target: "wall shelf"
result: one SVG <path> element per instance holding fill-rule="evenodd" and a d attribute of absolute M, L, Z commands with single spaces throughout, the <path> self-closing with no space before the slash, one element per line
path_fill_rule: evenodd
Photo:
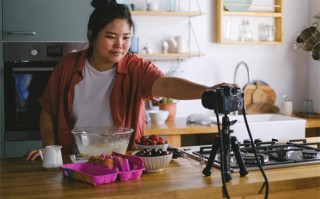
<path fill-rule="evenodd" d="M 223 44 L 243 44 L 241 45 L 256 44 L 268 45 L 271 44 L 281 44 L 283 40 L 283 26 L 283 14 L 282 12 L 283 4 L 282 0 L 275 0 L 273 5 L 245 4 L 240 4 L 234 3 L 230 4 L 225 4 L 223 0 L 216 0 L 216 13 L 217 11 L 216 20 L 216 42 Z M 273 18 L 275 30 L 274 41 L 262 41 L 258 40 L 242 42 L 234 39 L 230 40 L 225 40 L 223 35 L 224 23 L 223 23 L 226 17 L 238 18 L 241 17 L 249 17 L 257 19 L 261 17 L 269 18 Z M 257 10 L 253 9 L 250 9 L 246 11 L 228 11 L 225 7 L 226 5 L 230 6 L 237 6 L 243 10 L 241 6 L 251 7 L 249 6 L 258 6 L 261 8 Z M 268 11 L 272 9 L 274 11 Z"/>
<path fill-rule="evenodd" d="M 187 41 L 189 41 L 189 45 L 188 50 L 182 52 L 187 52 L 185 53 L 166 53 L 168 54 L 160 53 L 154 53 L 150 54 L 142 53 L 141 52 L 136 54 L 137 56 L 142 57 L 147 59 L 160 60 L 164 60 L 183 59 L 192 57 L 196 57 L 205 56 L 205 54 L 201 53 L 200 48 L 198 44 L 197 39 L 195 35 L 194 30 L 191 23 L 191 17 L 201 16 L 207 14 L 204 12 L 202 12 L 199 6 L 198 0 L 195 0 L 198 6 L 196 10 L 191 10 L 190 1 L 189 2 L 188 8 L 190 8 L 186 11 L 167 11 L 163 10 L 157 11 L 153 11 L 139 10 L 131 11 L 132 16 L 139 16 L 146 17 L 150 16 L 163 17 L 183 17 L 187 18 L 188 22 L 188 37 Z M 197 49 L 190 49 L 191 43 L 191 38 L 193 38 Z M 176 10 L 180 10 L 181 6 L 180 8 Z M 173 51 L 171 52 L 175 52 L 177 51 Z M 196 7 L 191 7 L 194 8 Z"/>

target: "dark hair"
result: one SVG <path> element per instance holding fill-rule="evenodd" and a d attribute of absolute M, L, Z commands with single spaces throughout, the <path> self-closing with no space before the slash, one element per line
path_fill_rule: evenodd
<path fill-rule="evenodd" d="M 91 36 L 87 35 L 88 40 L 90 44 L 88 51 L 90 55 L 92 51 L 92 44 L 93 42 L 96 38 L 100 30 L 102 29 L 108 24 L 112 22 L 116 19 L 126 19 L 133 30 L 134 32 L 134 22 L 133 22 L 129 8 L 124 4 L 119 4 L 114 0 L 92 0 L 91 5 L 95 8 L 91 15 L 89 19 L 88 26 L 88 31 L 91 30 L 93 34 L 89 35 Z"/>

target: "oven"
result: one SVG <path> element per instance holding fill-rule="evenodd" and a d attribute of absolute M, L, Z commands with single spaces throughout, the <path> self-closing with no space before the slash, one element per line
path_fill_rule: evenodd
<path fill-rule="evenodd" d="M 38 102 L 39 97 L 41 96 L 45 88 L 50 75 L 55 66 L 62 57 L 71 52 L 82 50 L 87 48 L 87 42 L 81 42 L 71 43 L 63 42 L 3 42 L 3 67 L 4 107 L 4 142 L 6 142 L 40 140 L 39 119 L 41 108 Z"/>

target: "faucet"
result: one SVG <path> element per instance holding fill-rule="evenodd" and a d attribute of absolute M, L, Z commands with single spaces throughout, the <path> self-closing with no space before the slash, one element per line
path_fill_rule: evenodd
<path fill-rule="evenodd" d="M 248 83 L 251 82 L 251 73 L 249 68 L 247 64 L 245 63 L 247 62 L 242 61 L 238 63 L 235 69 L 234 74 L 234 83 L 236 83 L 236 79 L 238 68 L 242 65 L 244 65 L 245 66 L 247 71 Z"/>
<path fill-rule="evenodd" d="M 244 65 L 245 66 L 247 71 L 248 83 L 252 82 L 251 81 L 251 72 L 246 62 L 242 61 L 238 63 L 235 69 L 234 74 L 234 83 L 236 83 L 237 72 L 239 67 L 242 65 Z M 242 110 L 237 110 L 239 111 L 234 111 L 233 114 L 234 115 L 242 114 Z M 244 102 L 243 105 L 244 107 Z"/>

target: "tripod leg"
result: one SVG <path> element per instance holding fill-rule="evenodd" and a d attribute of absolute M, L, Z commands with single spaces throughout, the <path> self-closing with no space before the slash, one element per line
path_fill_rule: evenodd
<path fill-rule="evenodd" d="M 231 174 L 230 173 L 230 141 L 229 130 L 227 129 L 223 135 L 223 146 L 224 152 L 223 157 L 221 153 L 220 154 L 221 160 L 221 164 L 224 163 L 224 174 L 226 182 L 229 182 L 232 178 Z"/>
<path fill-rule="evenodd" d="M 206 176 L 210 176 L 211 175 L 211 171 L 214 161 L 217 151 L 220 145 L 219 136 L 216 136 L 212 145 L 212 149 L 210 153 L 210 154 L 206 167 L 204 168 L 202 173 Z"/>
<path fill-rule="evenodd" d="M 245 166 L 243 158 L 241 154 L 239 144 L 237 138 L 235 136 L 231 136 L 231 143 L 232 149 L 234 152 L 237 163 L 239 165 L 240 171 L 239 170 L 240 176 L 244 176 L 248 174 L 248 172 L 246 166 Z"/>

